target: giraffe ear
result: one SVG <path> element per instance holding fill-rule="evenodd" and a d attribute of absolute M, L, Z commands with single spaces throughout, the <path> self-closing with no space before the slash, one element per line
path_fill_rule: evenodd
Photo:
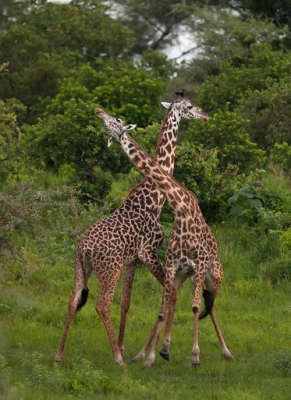
<path fill-rule="evenodd" d="M 131 124 L 127 125 L 125 128 L 124 126 L 124 130 L 131 130 L 135 128 L 137 126 L 133 124 Z"/>
<path fill-rule="evenodd" d="M 171 105 L 171 103 L 165 102 L 161 102 L 162 105 L 167 109 L 169 109 Z"/>
<path fill-rule="evenodd" d="M 108 147 L 110 147 L 110 145 L 111 145 L 113 140 L 111 136 L 108 140 Z"/>

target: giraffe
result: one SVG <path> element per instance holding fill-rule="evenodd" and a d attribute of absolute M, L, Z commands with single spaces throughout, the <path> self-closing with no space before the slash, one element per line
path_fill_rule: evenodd
<path fill-rule="evenodd" d="M 117 210 L 104 219 L 94 224 L 87 230 L 78 246 L 75 264 L 75 280 L 73 293 L 69 301 L 66 321 L 59 348 L 54 359 L 59 362 L 63 356 L 63 351 L 71 321 L 75 313 L 86 304 L 88 293 L 87 282 L 94 270 L 99 281 L 100 291 L 97 301 L 96 310 L 103 322 L 110 342 L 116 363 L 124 366 L 124 347 L 123 342 L 127 315 L 130 305 L 131 291 L 138 260 L 146 265 L 162 286 L 164 281 L 164 272 L 156 253 L 157 248 L 163 243 L 164 234 L 160 222 L 160 213 L 166 198 L 156 189 L 151 179 L 145 178 L 139 184 L 132 189 L 123 203 Z M 206 114 L 189 100 L 184 99 L 183 91 L 178 91 L 176 100 L 171 103 L 161 103 L 168 109 L 163 121 L 154 158 L 169 175 L 173 174 L 178 125 L 181 118 L 190 119 L 198 118 L 203 119 L 208 118 Z M 124 269 L 121 302 L 121 313 L 118 342 L 116 338 L 110 318 L 110 308 L 122 268 Z M 123 127 L 125 122 L 118 118 L 112 118 L 113 124 Z M 110 138 L 107 146 L 111 144 Z"/>
<path fill-rule="evenodd" d="M 195 285 L 194 294 L 192 301 L 192 309 L 194 316 L 194 334 L 192 352 L 192 364 L 194 368 L 200 365 L 198 338 L 198 320 L 203 318 L 210 314 L 213 324 L 219 339 L 222 350 L 222 355 L 227 359 L 233 358 L 225 343 L 214 312 L 214 301 L 218 293 L 222 280 L 222 266 L 217 254 L 217 242 L 212 232 L 203 217 L 198 200 L 194 193 L 186 189 L 163 169 L 156 161 L 149 157 L 131 137 L 127 134 L 127 130 L 133 129 L 135 125 L 125 127 L 121 126 L 113 127 L 109 119 L 103 117 L 109 135 L 120 143 L 125 152 L 134 164 L 146 177 L 151 179 L 159 190 L 166 198 L 174 214 L 174 225 L 170 235 L 165 256 L 165 275 L 162 302 L 156 322 L 140 353 L 131 361 L 135 361 L 145 358 L 146 352 L 152 341 L 152 346 L 148 357 L 143 367 L 150 367 L 155 360 L 157 346 L 163 325 L 176 299 L 172 294 L 178 290 L 188 276 Z M 163 342 L 163 347 L 160 353 L 167 360 L 169 355 L 170 337 L 171 326 L 167 326 Z M 199 314 L 202 293 L 204 298 L 205 309 Z M 96 114 L 102 117 L 103 110 L 97 109 Z"/>

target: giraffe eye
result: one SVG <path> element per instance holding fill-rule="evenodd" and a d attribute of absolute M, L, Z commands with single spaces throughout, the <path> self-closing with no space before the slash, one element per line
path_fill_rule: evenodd
<path fill-rule="evenodd" d="M 192 109 L 193 107 L 193 105 L 191 105 L 186 107 L 189 109 Z"/>
<path fill-rule="evenodd" d="M 117 118 L 116 117 L 116 121 L 120 123 L 122 122 L 121 119 Z"/>

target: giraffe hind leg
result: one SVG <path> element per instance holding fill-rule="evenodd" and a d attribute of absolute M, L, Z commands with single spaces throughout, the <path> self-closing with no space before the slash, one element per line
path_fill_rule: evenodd
<path fill-rule="evenodd" d="M 211 319 L 218 337 L 222 350 L 222 354 L 224 358 L 229 359 L 233 359 L 233 357 L 226 345 L 223 337 L 217 320 L 215 315 L 214 308 L 214 300 L 218 293 L 222 280 L 222 268 L 220 260 L 218 258 L 214 261 L 213 266 L 212 275 L 208 277 L 205 282 L 207 290 L 205 290 L 203 294 L 205 304 L 206 312 L 208 307 L 209 312 L 205 314 L 205 316 L 210 314 Z M 204 313 L 202 313 L 202 318 L 204 315 Z M 211 307 L 211 301 L 213 302 Z"/>
<path fill-rule="evenodd" d="M 121 310 L 120 323 L 118 341 L 118 346 L 120 350 L 123 360 L 124 358 L 124 337 L 126 322 L 127 315 L 130 307 L 131 294 L 132 288 L 135 272 L 136 266 L 136 261 L 130 265 L 124 266 L 123 275 L 122 293 L 121 302 Z"/>
<path fill-rule="evenodd" d="M 72 295 L 68 303 L 67 319 L 66 320 L 64 329 L 59 348 L 57 352 L 55 357 L 55 361 L 59 362 L 62 360 L 64 347 L 72 319 L 76 312 L 82 308 L 86 304 L 88 296 L 87 280 L 89 279 L 92 270 L 91 267 L 86 269 L 83 266 L 82 260 L 80 254 L 77 254 L 75 265 L 75 279 L 74 290 Z"/>

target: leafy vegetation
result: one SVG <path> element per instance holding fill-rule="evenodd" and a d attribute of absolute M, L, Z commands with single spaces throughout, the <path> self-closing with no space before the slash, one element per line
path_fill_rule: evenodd
<path fill-rule="evenodd" d="M 254 0 L 165 1 L 73 0 L 69 3 L 53 3 L 46 0 L 3 0 L 0 5 L 0 360 L 0 398 L 12 400 L 81 398 L 136 399 L 190 398 L 194 395 L 203 399 L 285 399 L 290 397 L 290 373 L 291 197 L 290 83 L 291 59 L 290 6 L 284 1 L 258 2 Z M 88 226 L 117 209 L 131 189 L 142 177 L 118 146 L 107 147 L 107 135 L 93 111 L 98 106 L 130 123 L 138 124 L 132 137 L 152 156 L 154 152 L 164 112 L 159 101 L 173 101 L 176 90 L 181 89 L 210 115 L 210 122 L 180 122 L 174 177 L 196 194 L 205 217 L 215 233 L 224 270 L 224 280 L 216 304 L 217 314 L 228 346 L 235 357 L 233 362 L 222 361 L 216 335 L 209 319 L 200 323 L 201 367 L 195 371 L 191 369 L 192 325 L 191 300 L 194 290 L 187 281 L 179 293 L 171 346 L 171 361 L 167 363 L 159 357 L 152 369 L 143 371 L 140 364 L 128 364 L 124 369 L 114 364 L 104 326 L 93 308 L 99 291 L 97 278 L 90 278 L 88 305 L 74 317 L 65 350 L 63 362 L 59 365 L 53 362 L 63 328 L 67 303 L 73 288 L 73 267 L 77 244 Z M 139 266 L 135 279 L 125 339 L 126 362 L 138 353 L 155 318 L 161 299 L 161 287 L 143 266 Z M 189 48 L 184 48 L 184 60 L 180 63 L 167 57 L 168 47 L 179 38 L 190 38 Z M 158 252 L 162 263 L 173 220 L 170 208 L 166 203 L 161 216 L 166 239 Z M 118 327 L 121 286 L 120 281 L 111 310 L 113 326 Z"/>

